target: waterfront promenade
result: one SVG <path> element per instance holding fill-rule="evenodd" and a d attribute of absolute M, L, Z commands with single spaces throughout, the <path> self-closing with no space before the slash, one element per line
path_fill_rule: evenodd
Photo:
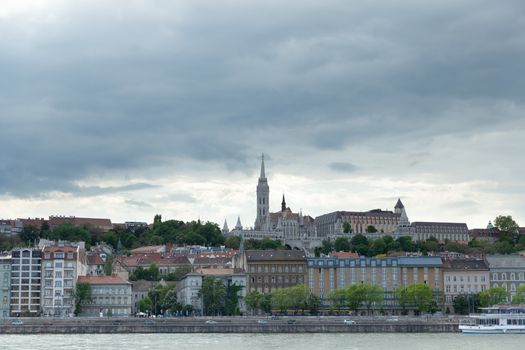
<path fill-rule="evenodd" d="M 147 318 L 37 318 L 5 319 L 0 322 L 0 333 L 7 334 L 39 334 L 102 333 L 445 333 L 458 332 L 458 325 L 462 320 L 458 318 L 408 317 L 356 317 L 352 318 L 332 317 L 291 317 L 274 318 L 262 317 L 221 317 L 159 318 L 155 319 Z M 353 320 L 353 324 L 344 323 L 344 319 Z"/>

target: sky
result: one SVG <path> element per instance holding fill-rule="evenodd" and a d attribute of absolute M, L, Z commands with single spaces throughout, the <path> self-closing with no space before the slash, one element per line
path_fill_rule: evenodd
<path fill-rule="evenodd" d="M 465 222 L 471 228 L 484 227 L 498 215 L 511 215 L 521 226 L 525 226 L 525 14 L 525 2 L 476 0 L 408 1 L 291 0 L 287 1 L 115 0 L 106 2 L 53 0 L 1 0 L 0 9 L 0 218 L 69 216 L 110 218 L 114 222 L 151 221 L 156 213 L 167 219 L 212 221 L 233 227 L 238 215 L 246 228 L 254 225 L 256 204 L 255 193 L 262 152 L 265 156 L 270 192 L 270 210 L 279 211 L 283 192 L 291 209 L 313 217 L 338 210 L 364 211 L 377 208 L 391 210 L 400 197 L 411 221 Z"/>

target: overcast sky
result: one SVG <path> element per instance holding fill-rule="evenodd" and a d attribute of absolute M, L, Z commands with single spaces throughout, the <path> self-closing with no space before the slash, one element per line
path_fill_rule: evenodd
<path fill-rule="evenodd" d="M 336 210 L 392 209 L 398 197 L 404 202 L 410 221 L 466 222 L 470 228 L 483 227 L 498 215 L 511 215 L 525 227 L 525 3 L 521 0 L 362 1 L 300 0 L 280 1 L 116 0 L 107 2 L 91 1 L 1 0 L 0 9 L 0 218 L 68 215 L 111 218 L 113 222 L 140 220 L 151 222 L 157 212 L 165 219 L 208 220 L 233 226 L 239 214 L 244 225 L 252 227 L 255 219 L 255 194 L 261 153 L 265 153 L 272 211 L 279 210 L 283 191 L 291 208 L 313 217 Z"/>

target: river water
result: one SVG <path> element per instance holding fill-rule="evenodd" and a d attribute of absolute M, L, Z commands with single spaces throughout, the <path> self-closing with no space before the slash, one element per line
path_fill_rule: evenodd
<path fill-rule="evenodd" d="M 0 350 L 80 350 L 88 349 L 101 350 L 202 350 L 271 350 L 275 349 L 292 350 L 364 350 L 368 349 L 381 350 L 409 349 L 464 350 L 488 350 L 499 349 L 504 350 L 523 349 L 525 342 L 525 335 L 474 335 L 452 334 L 272 334 L 268 335 L 260 334 L 107 334 L 96 335 L 92 334 L 84 335 L 73 334 L 69 335 L 0 335 Z"/>

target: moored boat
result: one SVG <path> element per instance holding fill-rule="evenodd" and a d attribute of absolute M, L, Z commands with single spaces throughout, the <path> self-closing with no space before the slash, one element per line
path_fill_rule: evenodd
<path fill-rule="evenodd" d="M 482 314 L 470 314 L 469 317 L 473 322 L 468 324 L 460 324 L 459 328 L 463 333 L 478 334 L 508 334 L 525 333 L 525 306 L 509 306 L 501 305 L 491 307 L 481 308 Z"/>

